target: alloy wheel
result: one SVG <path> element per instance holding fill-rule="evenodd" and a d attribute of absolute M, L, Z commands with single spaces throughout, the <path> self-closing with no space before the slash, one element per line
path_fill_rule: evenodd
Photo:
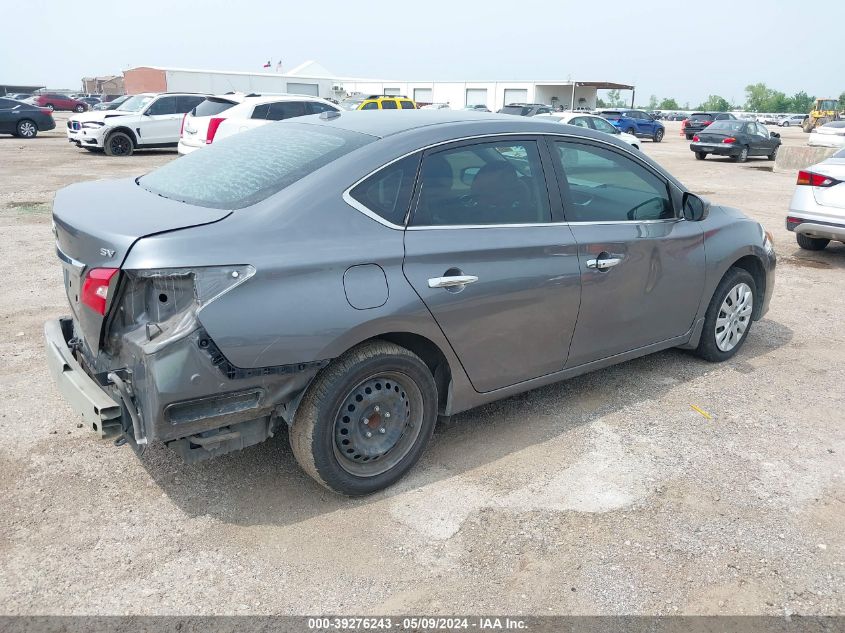
<path fill-rule="evenodd" d="M 116 135 L 109 140 L 110 148 L 113 156 L 123 156 L 128 154 L 131 149 L 131 142 L 125 135 Z"/>
<path fill-rule="evenodd" d="M 35 136 L 37 132 L 37 129 L 33 123 L 29 121 L 24 121 L 19 124 L 18 128 L 18 132 L 21 137 L 27 138 L 31 138 Z"/>
<path fill-rule="evenodd" d="M 353 388 L 344 399 L 336 414 L 333 431 L 334 437 L 334 453 L 339 465 L 350 474 L 362 477 L 372 477 L 388 471 L 402 460 L 413 447 L 422 428 L 423 400 L 421 390 L 409 376 L 398 372 L 384 372 L 366 379 Z"/>
<path fill-rule="evenodd" d="M 748 284 L 742 282 L 732 288 L 723 301 L 716 319 L 715 329 L 714 333 L 717 346 L 722 352 L 729 352 L 741 341 L 750 323 L 753 310 L 753 293 Z"/>

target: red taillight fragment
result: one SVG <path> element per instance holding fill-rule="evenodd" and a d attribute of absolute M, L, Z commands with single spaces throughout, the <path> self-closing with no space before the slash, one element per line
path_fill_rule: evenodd
<path fill-rule="evenodd" d="M 220 125 L 226 118 L 219 118 L 215 117 L 210 119 L 206 136 L 206 143 L 211 144 Z"/>
<path fill-rule="evenodd" d="M 803 222 L 804 222 L 804 220 L 800 218 L 789 216 L 787 218 L 787 223 L 790 224 L 799 224 Z"/>
<path fill-rule="evenodd" d="M 700 140 L 699 136 L 698 135 L 694 135 L 693 137 L 693 141 L 695 142 L 699 142 Z"/>
<path fill-rule="evenodd" d="M 180 129 L 180 138 L 182 137 L 184 130 L 187 114 L 186 112 L 183 116 Z"/>
<path fill-rule="evenodd" d="M 81 295 L 81 302 L 96 312 L 101 315 L 105 314 L 108 297 L 109 286 L 112 279 L 117 273 L 119 269 L 113 268 L 96 268 L 89 271 L 83 283 Z"/>
<path fill-rule="evenodd" d="M 736 142 L 736 138 L 732 137 L 729 137 L 722 140 L 722 143 L 727 144 L 732 144 Z"/>
<path fill-rule="evenodd" d="M 834 178 L 802 170 L 798 172 L 797 184 L 819 187 L 830 187 L 838 184 L 842 182 Z"/>

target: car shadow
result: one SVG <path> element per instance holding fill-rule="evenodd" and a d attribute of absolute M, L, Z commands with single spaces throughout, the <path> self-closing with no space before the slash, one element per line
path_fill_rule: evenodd
<path fill-rule="evenodd" d="M 450 424 L 438 427 L 422 459 L 398 485 L 365 498 L 349 499 L 327 491 L 302 472 L 289 447 L 286 429 L 267 442 L 207 461 L 187 465 L 172 451 L 163 447 L 150 447 L 139 459 L 161 490 L 188 516 L 209 516 L 223 522 L 240 525 L 287 525 L 342 509 L 364 506 L 474 469 L 530 447 L 564 435 L 601 417 L 649 399 L 659 399 L 678 384 L 700 379 L 722 366 L 703 361 L 688 351 L 671 349 L 528 392 L 454 416 Z M 756 323 L 742 351 L 725 365 L 743 373 L 758 371 L 751 361 L 791 342 L 793 331 L 776 321 L 765 319 Z"/>
<path fill-rule="evenodd" d="M 816 251 L 811 251 L 802 249 L 796 246 L 794 250 L 787 254 L 781 255 L 779 263 L 785 265 L 795 265 L 803 268 L 832 269 L 845 270 L 845 244 L 839 242 L 831 241 L 824 250 Z"/>

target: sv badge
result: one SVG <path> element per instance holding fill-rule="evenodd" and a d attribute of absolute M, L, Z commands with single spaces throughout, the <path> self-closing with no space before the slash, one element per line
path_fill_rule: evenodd
<path fill-rule="evenodd" d="M 112 249 L 104 248 L 100 248 L 99 252 L 101 256 L 110 258 L 114 256 L 116 251 Z"/>

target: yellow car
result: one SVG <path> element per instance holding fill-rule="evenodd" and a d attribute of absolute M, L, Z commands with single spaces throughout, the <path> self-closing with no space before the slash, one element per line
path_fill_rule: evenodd
<path fill-rule="evenodd" d="M 379 109 L 383 110 L 412 109 L 417 109 L 416 103 L 406 97 L 399 95 L 371 95 L 366 97 L 359 97 L 347 99 L 341 102 L 340 106 L 344 109 L 349 110 L 374 110 Z"/>

